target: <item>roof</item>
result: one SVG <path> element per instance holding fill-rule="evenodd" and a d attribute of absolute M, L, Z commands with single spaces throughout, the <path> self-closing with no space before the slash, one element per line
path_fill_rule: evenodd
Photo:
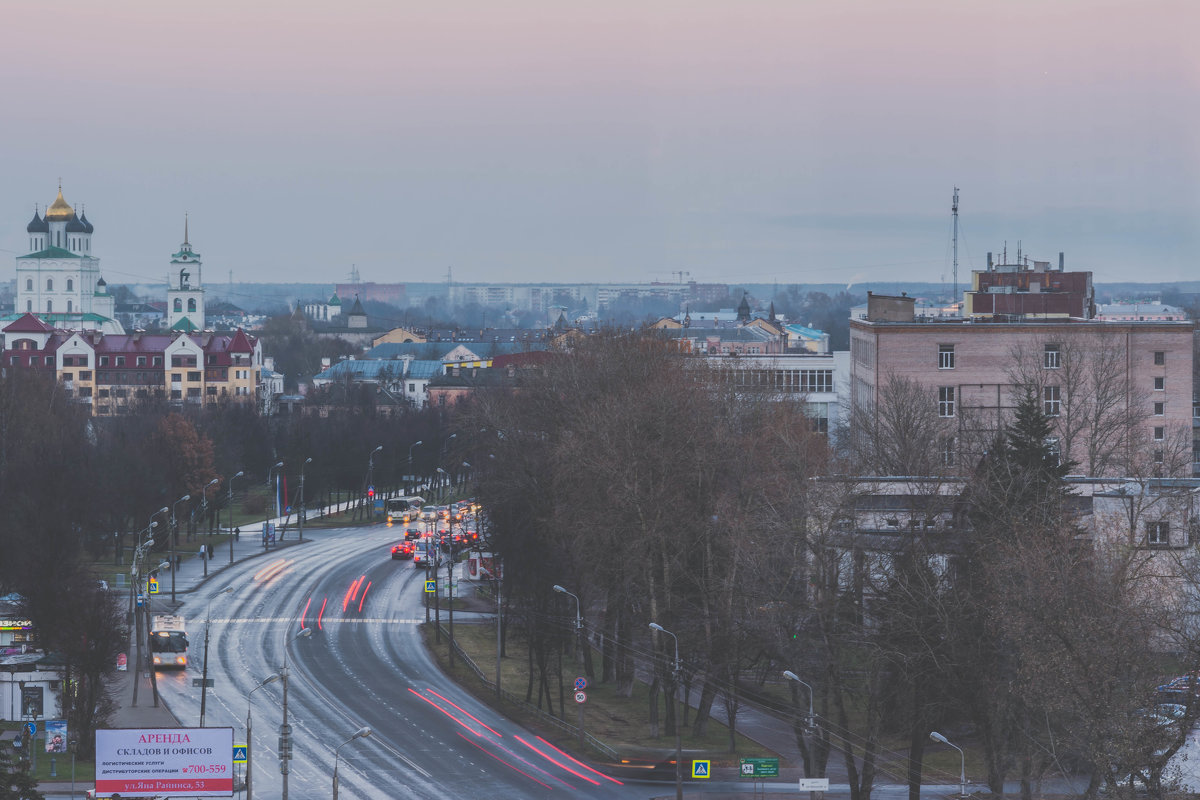
<path fill-rule="evenodd" d="M 87 220 L 85 212 L 81 212 L 80 216 L 80 220 L 84 227 L 86 233 L 90 234 L 94 232 L 94 226 Z"/>
<path fill-rule="evenodd" d="M 79 259 L 81 256 L 61 247 L 51 246 L 40 251 L 22 256 L 18 256 L 18 260 L 23 259 L 39 259 L 66 258 Z"/>
<path fill-rule="evenodd" d="M 354 304 L 350 312 L 350 316 L 366 316 L 366 313 L 358 297 L 356 296 Z"/>
<path fill-rule="evenodd" d="M 823 331 L 797 324 L 790 324 L 783 327 L 790 334 L 815 339 L 821 339 L 825 334 Z"/>
<path fill-rule="evenodd" d="M 75 233 L 86 232 L 86 228 L 76 215 L 72 215 L 67 224 L 66 229 L 67 232 Z"/>
<path fill-rule="evenodd" d="M 31 313 L 27 312 L 20 316 L 17 320 L 3 328 L 4 332 L 19 333 L 49 333 L 55 331 L 54 327 L 49 325 Z"/>
<path fill-rule="evenodd" d="M 55 200 L 47 210 L 45 216 L 46 222 L 67 220 L 74 216 L 74 210 L 63 198 L 62 191 L 60 186 Z"/>
<path fill-rule="evenodd" d="M 321 381 L 334 381 L 349 377 L 354 380 L 363 381 L 377 381 L 385 377 L 396 378 L 400 377 L 402 365 L 394 361 L 353 359 L 339 362 L 313 377 L 314 382 Z"/>
<path fill-rule="evenodd" d="M 440 360 L 414 360 L 410 362 L 408 370 L 404 377 L 414 379 L 426 379 L 431 378 L 442 373 L 442 364 Z"/>
<path fill-rule="evenodd" d="M 181 331 L 189 333 L 195 332 L 201 330 L 187 317 L 183 317 L 168 329 L 174 331 Z"/>
<path fill-rule="evenodd" d="M 27 233 L 48 233 L 48 224 L 40 216 L 35 209 L 35 214 L 32 220 L 27 226 Z"/>

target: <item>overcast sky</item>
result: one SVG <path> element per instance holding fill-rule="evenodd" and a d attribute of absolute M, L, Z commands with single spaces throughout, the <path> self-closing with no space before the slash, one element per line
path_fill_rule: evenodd
<path fill-rule="evenodd" d="M 676 281 L 678 269 L 701 281 L 798 283 L 876 280 L 950 280 L 950 195 L 960 186 L 960 283 L 1005 243 L 1046 261 L 1066 250 L 1068 268 L 1093 269 L 1098 281 L 1196 279 L 1200 189 L 1199 2 L 1082 0 L 904 0 L 522 0 L 463 2 L 255 0 L 58 0 L 54 3 L 6 3 L 0 23 L 0 277 L 10 279 L 35 205 L 53 201 L 60 176 L 67 202 L 86 205 L 104 275 L 113 284 L 164 278 L 188 211 L 206 282 L 245 281 L 345 281 L 353 263 L 367 281 L 457 281 Z"/>

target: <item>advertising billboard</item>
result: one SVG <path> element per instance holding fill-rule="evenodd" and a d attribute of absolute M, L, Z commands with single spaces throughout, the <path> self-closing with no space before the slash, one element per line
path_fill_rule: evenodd
<path fill-rule="evenodd" d="M 119 794 L 123 797 L 228 797 L 233 795 L 233 728 L 150 728 L 146 729 L 101 729 L 96 731 L 96 790 L 99 795 Z"/>

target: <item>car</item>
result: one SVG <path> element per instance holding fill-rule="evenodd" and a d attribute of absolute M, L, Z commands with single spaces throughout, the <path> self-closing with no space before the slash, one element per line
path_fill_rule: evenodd
<path fill-rule="evenodd" d="M 415 528 L 408 528 L 405 532 L 405 539 L 411 541 L 419 539 L 422 533 L 419 529 Z"/>
<path fill-rule="evenodd" d="M 406 540 L 398 543 L 391 548 L 391 555 L 392 559 L 396 560 L 413 559 L 415 552 L 415 545 L 410 541 Z"/>
<path fill-rule="evenodd" d="M 433 547 L 423 544 L 415 546 L 414 550 L 413 561 L 415 567 L 425 567 L 432 560 L 434 553 Z"/>

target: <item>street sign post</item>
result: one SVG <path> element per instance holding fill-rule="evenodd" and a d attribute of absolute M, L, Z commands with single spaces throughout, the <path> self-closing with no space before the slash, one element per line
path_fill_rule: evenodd
<path fill-rule="evenodd" d="M 581 676 L 576 678 L 574 684 L 574 688 L 577 690 L 584 690 L 587 686 L 587 682 L 586 678 Z"/>
<path fill-rule="evenodd" d="M 425 588 L 424 589 L 425 593 L 436 593 L 437 589 L 437 580 L 426 580 L 424 583 Z"/>
<path fill-rule="evenodd" d="M 211 678 L 206 679 L 202 678 L 192 678 L 192 684 L 193 688 L 214 688 L 215 684 L 215 679 Z"/>
<path fill-rule="evenodd" d="M 740 768 L 739 773 L 742 778 L 757 778 L 779 777 L 779 758 L 743 758 L 739 759 Z"/>
<path fill-rule="evenodd" d="M 574 698 L 576 702 L 581 704 L 586 702 L 587 696 L 584 691 L 575 691 Z"/>
<path fill-rule="evenodd" d="M 248 748 L 246 745 L 234 745 L 233 750 L 233 756 L 232 760 L 234 764 L 244 764 L 247 762 Z"/>
<path fill-rule="evenodd" d="M 155 595 L 159 594 L 159 582 L 157 578 L 151 577 L 148 584 L 149 588 L 148 590 L 150 595 Z"/>
<path fill-rule="evenodd" d="M 694 779 L 709 779 L 711 776 L 711 760 L 702 760 L 698 759 L 692 761 L 692 766 L 691 777 Z"/>

